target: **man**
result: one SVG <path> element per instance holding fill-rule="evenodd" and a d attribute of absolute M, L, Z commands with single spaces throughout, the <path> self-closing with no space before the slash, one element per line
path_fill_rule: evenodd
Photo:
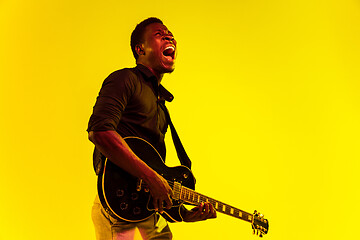
<path fill-rule="evenodd" d="M 172 34 L 158 18 L 148 18 L 136 26 L 131 37 L 131 47 L 137 64 L 135 68 L 124 69 L 111 73 L 103 84 L 98 97 L 88 126 L 89 138 L 95 145 L 96 149 L 112 162 L 135 177 L 143 180 L 148 186 L 152 196 L 155 210 L 161 214 L 164 210 L 164 206 L 169 209 L 172 205 L 172 191 L 166 180 L 146 164 L 133 153 L 123 138 L 129 136 L 136 136 L 144 139 L 153 145 L 165 160 L 165 149 L 164 136 L 168 125 L 163 108 L 159 106 L 164 100 L 171 101 L 173 97 L 160 83 L 164 74 L 173 72 L 175 67 L 176 51 L 176 42 Z M 172 239 L 172 235 L 165 219 L 157 213 L 146 220 L 134 223 L 115 218 L 102 207 L 97 196 L 94 204 L 92 214 L 97 239 L 132 239 L 135 227 L 139 229 L 144 239 Z M 210 203 L 203 203 L 189 211 L 184 208 L 180 209 L 184 222 L 194 222 L 216 217 L 216 212 Z"/>

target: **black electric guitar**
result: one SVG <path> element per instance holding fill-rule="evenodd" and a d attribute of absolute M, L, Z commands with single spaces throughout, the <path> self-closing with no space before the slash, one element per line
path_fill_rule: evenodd
<path fill-rule="evenodd" d="M 171 222 L 179 222 L 183 220 L 180 212 L 180 208 L 183 203 L 195 205 L 199 205 L 203 202 L 210 202 L 217 211 L 243 220 L 251 223 L 255 232 L 261 236 L 268 233 L 269 223 L 263 216 L 255 211 L 254 214 L 246 212 L 201 194 L 194 191 L 195 185 L 195 179 L 190 169 L 184 166 L 171 167 L 167 167 L 164 163 L 160 155 L 152 145 L 143 139 L 135 137 L 126 137 L 125 140 L 134 153 L 154 170 L 165 178 L 168 182 L 173 191 L 173 205 L 171 209 L 164 209 L 162 216 Z M 136 222 L 144 220 L 148 218 L 155 213 L 150 193 L 145 183 L 129 174 L 113 163 L 106 159 L 103 170 L 98 177 L 98 192 L 102 205 L 114 216 L 130 222 Z"/>

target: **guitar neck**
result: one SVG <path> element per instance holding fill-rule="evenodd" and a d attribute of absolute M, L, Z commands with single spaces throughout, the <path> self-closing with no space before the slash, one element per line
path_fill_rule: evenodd
<path fill-rule="evenodd" d="M 183 186 L 182 185 L 180 189 L 179 196 L 180 200 L 182 200 L 188 203 L 196 205 L 200 205 L 203 202 L 208 202 L 212 204 L 212 205 L 216 210 L 216 211 L 233 217 L 238 218 L 251 223 L 253 220 L 254 215 L 229 205 L 206 196 L 202 194 L 198 193 L 193 190 Z"/>

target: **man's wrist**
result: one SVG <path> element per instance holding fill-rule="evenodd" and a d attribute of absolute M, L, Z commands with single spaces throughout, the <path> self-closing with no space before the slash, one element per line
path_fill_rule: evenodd
<path fill-rule="evenodd" d="M 189 213 L 189 209 L 188 211 L 184 205 L 181 205 L 180 210 L 180 214 L 184 222 L 188 221 L 187 220 L 187 217 Z"/>

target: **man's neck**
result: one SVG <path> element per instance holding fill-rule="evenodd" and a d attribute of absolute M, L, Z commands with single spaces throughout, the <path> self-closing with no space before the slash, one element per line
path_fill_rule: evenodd
<path fill-rule="evenodd" d="M 137 64 L 140 64 L 148 68 L 154 75 L 157 79 L 158 81 L 158 85 L 160 85 L 162 79 L 164 74 L 162 72 L 161 74 L 156 71 L 150 67 L 146 64 L 139 61 L 138 60 Z"/>

